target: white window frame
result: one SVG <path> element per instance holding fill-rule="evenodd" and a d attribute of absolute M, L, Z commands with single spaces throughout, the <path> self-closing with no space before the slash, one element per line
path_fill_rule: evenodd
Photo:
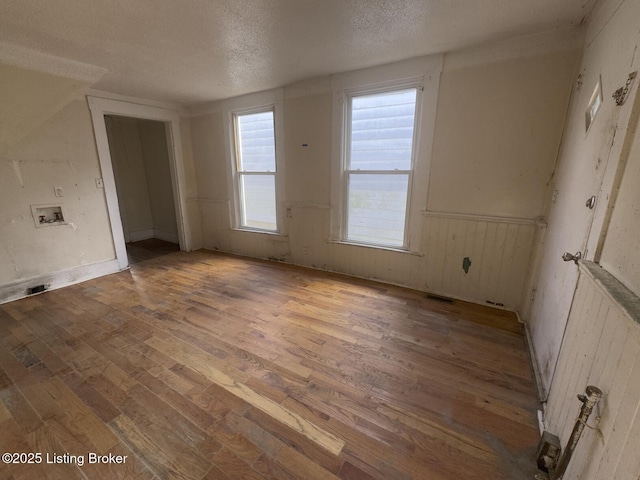
<path fill-rule="evenodd" d="M 341 228 L 344 242 L 384 248 L 397 248 L 403 250 L 408 250 L 408 219 L 410 210 L 413 173 L 415 164 L 419 121 L 421 113 L 421 103 L 422 85 L 421 81 L 405 83 L 395 83 L 375 88 L 355 89 L 344 90 L 343 105 L 345 118 L 343 125 L 344 129 L 342 151 L 342 200 L 341 213 L 342 217 Z M 382 171 L 366 170 L 354 170 L 349 168 L 350 158 L 349 152 L 350 148 L 352 131 L 352 99 L 362 96 L 394 92 L 410 89 L 416 89 L 416 99 L 414 117 L 412 153 L 408 170 L 386 170 Z M 402 245 L 396 246 L 387 244 L 359 241 L 348 238 L 348 225 L 349 179 L 352 174 L 359 175 L 369 174 L 374 175 L 408 175 L 407 195 L 405 209 L 403 241 Z"/>
<path fill-rule="evenodd" d="M 426 209 L 428 186 L 440 74 L 442 70 L 442 56 L 438 55 L 409 60 L 389 65 L 351 72 L 332 78 L 333 106 L 331 238 L 332 242 L 405 252 L 416 252 L 420 251 L 422 214 Z M 409 174 L 405 223 L 404 245 L 398 247 L 365 242 L 358 242 L 347 239 L 348 180 L 347 171 L 347 154 L 350 139 L 347 132 L 350 127 L 349 105 L 350 99 L 356 96 L 408 89 L 416 87 L 417 91 L 411 170 Z"/>
<path fill-rule="evenodd" d="M 224 126 L 226 142 L 226 150 L 228 174 L 228 187 L 230 203 L 230 225 L 231 229 L 247 232 L 266 234 L 285 235 L 285 223 L 283 214 L 285 201 L 284 174 L 285 170 L 284 161 L 283 106 L 283 94 L 282 89 L 244 96 L 224 102 L 223 109 L 225 119 Z M 241 175 L 238 169 L 235 120 L 238 116 L 273 111 L 274 117 L 274 133 L 276 165 L 275 178 L 276 213 L 276 230 L 256 228 L 242 225 L 242 204 L 240 184 L 239 185 Z"/>

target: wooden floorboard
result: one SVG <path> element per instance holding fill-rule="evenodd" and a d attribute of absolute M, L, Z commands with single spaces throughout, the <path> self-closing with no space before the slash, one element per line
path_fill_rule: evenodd
<path fill-rule="evenodd" d="M 537 444 L 536 397 L 521 327 L 511 313 L 457 301 L 447 302 L 407 289 L 276 263 L 203 251 L 163 253 L 160 257 L 149 254 L 127 271 L 0 306 L 0 452 L 42 453 L 42 464 L 0 464 L 0 479 L 78 478 L 307 480 L 312 479 L 370 480 L 531 479 L 535 473 L 535 448 Z M 123 464 L 88 464 L 88 453 L 126 457 Z M 52 454 L 75 460 L 47 464 Z"/>

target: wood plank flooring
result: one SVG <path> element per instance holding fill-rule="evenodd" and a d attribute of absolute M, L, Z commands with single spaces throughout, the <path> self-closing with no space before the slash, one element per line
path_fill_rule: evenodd
<path fill-rule="evenodd" d="M 129 261 L 129 265 L 133 265 L 142 261 L 153 259 L 175 252 L 180 251 L 180 247 L 178 244 L 154 238 L 142 240 L 125 244 Z"/>
<path fill-rule="evenodd" d="M 248 479 L 307 480 L 314 479 L 368 480 L 531 479 L 535 472 L 535 450 L 537 443 L 536 398 L 521 328 L 511 313 L 459 302 L 445 303 L 415 291 L 276 263 L 201 251 L 174 253 L 135 264 L 131 270 L 0 306 L 0 452 L 42 452 L 43 463 L 25 465 L 0 463 L 0 479 Z M 123 463 L 88 463 L 88 453 L 126 457 Z"/>

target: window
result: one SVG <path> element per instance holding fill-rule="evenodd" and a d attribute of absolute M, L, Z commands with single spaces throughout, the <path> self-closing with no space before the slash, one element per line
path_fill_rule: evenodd
<path fill-rule="evenodd" d="M 416 124 L 417 87 L 362 93 L 346 94 L 343 171 L 344 209 L 343 241 L 402 248 L 407 247 L 407 223 L 413 165 Z"/>
<path fill-rule="evenodd" d="M 331 79 L 332 101 L 332 167 L 330 223 L 331 229 L 330 242 L 388 249 L 409 254 L 421 255 L 424 213 L 428 211 L 427 199 L 440 76 L 443 63 L 443 55 L 435 55 L 333 75 Z"/>
<path fill-rule="evenodd" d="M 233 115 L 235 154 L 235 164 L 237 200 L 236 204 L 239 227 L 244 228 L 269 231 L 277 231 L 276 192 L 276 153 L 274 119 L 274 109 L 263 111 Z"/>

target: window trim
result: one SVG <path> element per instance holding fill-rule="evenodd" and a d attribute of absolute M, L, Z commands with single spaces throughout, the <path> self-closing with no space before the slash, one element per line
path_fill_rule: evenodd
<path fill-rule="evenodd" d="M 400 250 L 408 250 L 409 236 L 409 214 L 411 205 L 413 176 L 417 152 L 419 128 L 419 121 L 421 114 L 422 92 L 423 88 L 421 79 L 407 82 L 394 82 L 377 87 L 360 89 L 359 88 L 347 89 L 343 90 L 343 139 L 341 164 L 342 172 L 341 219 L 340 229 L 342 242 L 359 245 Z M 382 93 L 395 92 L 410 89 L 416 89 L 416 97 L 413 130 L 412 152 L 408 170 L 353 170 L 346 165 L 351 161 L 349 150 L 352 132 L 352 99 L 356 97 L 371 95 Z M 403 245 L 396 245 L 359 241 L 348 237 L 348 226 L 349 180 L 352 173 L 361 174 L 408 175 L 403 238 Z"/>
<path fill-rule="evenodd" d="M 335 244 L 356 245 L 387 250 L 410 252 L 419 251 L 422 237 L 422 211 L 426 209 L 429 178 L 440 76 L 443 64 L 443 55 L 433 55 L 382 66 L 365 69 L 334 76 L 332 80 L 333 109 L 332 128 L 332 178 L 331 201 L 331 227 L 330 242 Z M 346 135 L 348 96 L 359 95 L 418 87 L 414 133 L 412 163 L 412 172 L 409 179 L 405 229 L 404 246 L 400 247 L 352 241 L 346 238 L 347 180 L 345 173 L 346 151 L 348 147 L 348 139 Z"/>
<path fill-rule="evenodd" d="M 223 109 L 227 165 L 227 178 L 229 205 L 229 221 L 231 230 L 254 233 L 276 235 L 286 235 L 284 214 L 285 196 L 284 171 L 285 173 L 283 121 L 283 89 L 269 91 L 240 97 L 224 102 Z M 274 173 L 275 181 L 276 213 L 276 230 L 256 228 L 242 225 L 242 201 L 240 197 L 240 175 L 238 171 L 238 163 L 235 120 L 237 116 L 264 112 L 273 110 L 274 120 L 274 134 L 276 169 Z"/>

